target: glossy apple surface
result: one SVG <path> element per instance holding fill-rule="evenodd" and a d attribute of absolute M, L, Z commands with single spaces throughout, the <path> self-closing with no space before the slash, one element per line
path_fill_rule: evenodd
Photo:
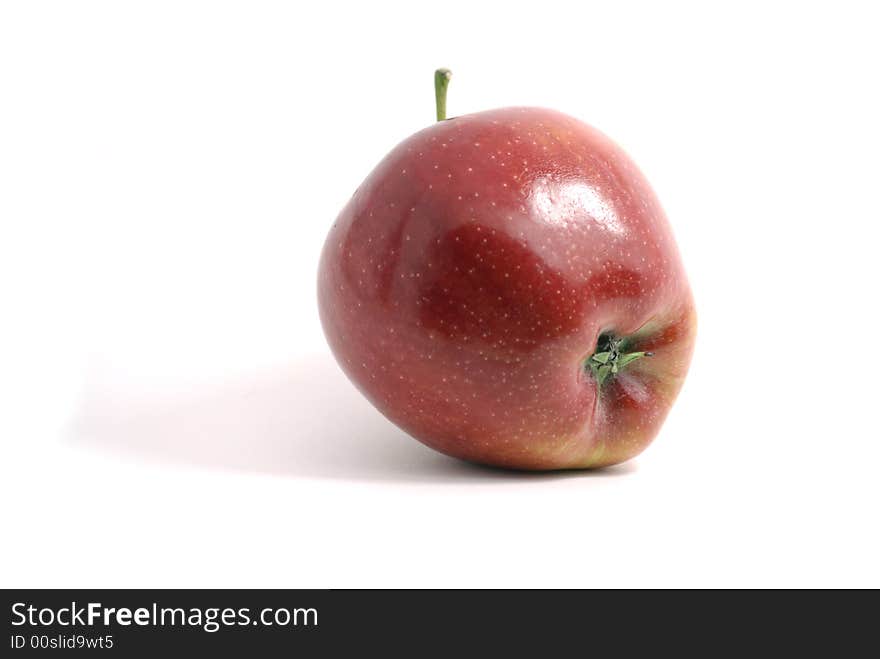
<path fill-rule="evenodd" d="M 400 143 L 363 182 L 330 229 L 320 262 L 318 288 L 320 315 L 328 341 L 344 372 L 385 416 L 418 440 L 439 451 L 471 461 L 521 469 L 587 468 L 616 464 L 640 453 L 655 437 L 686 376 L 695 337 L 695 315 L 690 288 L 667 220 L 652 189 L 627 155 L 603 134 L 570 116 L 541 108 L 507 108 L 458 117 L 434 124 Z"/>

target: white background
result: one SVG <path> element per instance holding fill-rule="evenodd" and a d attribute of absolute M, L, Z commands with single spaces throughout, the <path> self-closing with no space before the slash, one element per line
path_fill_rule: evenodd
<path fill-rule="evenodd" d="M 456 2 L 437 3 L 5 2 L 0 10 L 0 506 L 0 585 L 8 587 L 713 586 L 880 586 L 878 379 L 877 248 L 880 194 L 877 18 L 866 3 L 718 3 Z M 700 334 L 690 378 L 658 440 L 633 463 L 602 473 L 526 475 L 481 469 L 434 454 L 387 423 L 349 384 L 330 357 L 317 319 L 314 275 L 328 227 L 354 189 L 391 146 L 433 120 L 432 72 L 437 65 L 453 68 L 449 114 L 520 104 L 552 106 L 592 123 L 623 144 L 653 182 L 673 224 L 699 304 Z"/>

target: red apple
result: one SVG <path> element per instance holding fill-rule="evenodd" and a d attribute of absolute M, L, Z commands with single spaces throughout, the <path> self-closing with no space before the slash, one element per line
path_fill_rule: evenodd
<path fill-rule="evenodd" d="M 656 436 L 686 376 L 695 338 L 695 314 L 692 296 L 668 221 L 652 189 L 629 157 L 606 136 L 578 120 L 553 110 L 534 108 L 505 108 L 442 120 L 401 142 L 369 175 L 339 215 L 326 240 L 319 269 L 319 311 L 328 342 L 345 373 L 384 415 L 419 441 L 447 454 L 475 462 L 521 469 L 556 469 L 598 467 L 619 463 L 640 453 Z M 438 93 L 438 117 L 443 118 L 443 88 Z"/>

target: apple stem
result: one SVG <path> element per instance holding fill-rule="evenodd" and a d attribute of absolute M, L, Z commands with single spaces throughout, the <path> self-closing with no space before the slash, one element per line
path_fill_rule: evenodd
<path fill-rule="evenodd" d="M 446 119 L 446 99 L 448 87 L 452 74 L 449 69 L 442 68 L 436 70 L 434 76 L 435 97 L 436 105 L 436 116 L 438 122 Z"/>

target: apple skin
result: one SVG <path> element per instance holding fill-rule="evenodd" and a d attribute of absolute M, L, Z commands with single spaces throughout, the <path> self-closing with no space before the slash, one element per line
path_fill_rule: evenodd
<path fill-rule="evenodd" d="M 659 430 L 686 376 L 695 339 L 696 319 L 692 296 L 668 221 L 651 187 L 627 155 L 606 136 L 578 120 L 558 112 L 539 108 L 506 108 L 457 117 L 431 125 L 402 142 L 368 176 L 339 215 L 326 240 L 319 267 L 318 290 L 320 316 L 329 345 L 347 376 L 387 418 L 418 440 L 443 453 L 479 463 L 529 470 L 603 467 L 624 461 L 643 451 Z M 652 351 L 600 383 L 586 362 L 596 351 L 601 334 L 624 337 L 628 350 Z"/>

